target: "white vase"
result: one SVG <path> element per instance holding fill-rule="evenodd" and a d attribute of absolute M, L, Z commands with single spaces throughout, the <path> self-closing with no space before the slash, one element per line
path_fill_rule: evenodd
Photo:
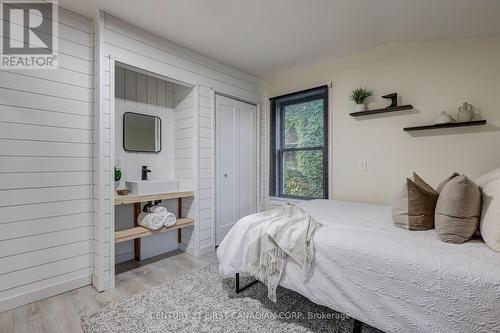
<path fill-rule="evenodd" d="M 467 103 L 468 102 L 464 102 L 462 107 L 460 107 L 457 116 L 457 120 L 460 122 L 468 122 L 472 120 L 474 115 L 473 108 L 473 106 L 472 105 Z"/>
<path fill-rule="evenodd" d="M 119 179 L 118 181 L 115 181 L 115 190 L 119 188 L 120 183 Z"/>
<path fill-rule="evenodd" d="M 357 112 L 361 112 L 366 111 L 366 105 L 364 104 L 356 104 L 355 107 L 355 111 Z"/>
<path fill-rule="evenodd" d="M 441 113 L 436 120 L 436 124 L 446 124 L 453 123 L 453 119 L 451 116 L 446 113 L 446 111 L 442 111 Z"/>

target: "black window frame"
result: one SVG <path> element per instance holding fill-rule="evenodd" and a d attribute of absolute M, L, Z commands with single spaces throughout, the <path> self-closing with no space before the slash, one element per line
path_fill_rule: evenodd
<path fill-rule="evenodd" d="M 329 113 L 329 91 L 328 86 L 321 86 L 281 96 L 270 98 L 270 145 L 270 197 L 297 199 L 305 200 L 320 199 L 329 199 L 329 193 L 328 169 L 329 159 Z M 315 198 L 300 196 L 284 195 L 284 177 L 283 173 L 284 169 L 284 153 L 290 151 L 310 151 L 312 150 L 323 151 L 323 198 Z M 286 148 L 284 137 L 285 132 L 283 119 L 286 106 L 303 103 L 323 99 L 323 145 L 314 147 Z"/>

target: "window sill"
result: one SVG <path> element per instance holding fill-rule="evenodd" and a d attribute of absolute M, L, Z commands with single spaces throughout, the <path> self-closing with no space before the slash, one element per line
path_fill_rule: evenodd
<path fill-rule="evenodd" d="M 290 198 L 274 197 L 270 197 L 270 204 L 273 205 L 284 205 L 288 203 L 299 203 L 304 202 L 309 200 L 298 199 Z"/>

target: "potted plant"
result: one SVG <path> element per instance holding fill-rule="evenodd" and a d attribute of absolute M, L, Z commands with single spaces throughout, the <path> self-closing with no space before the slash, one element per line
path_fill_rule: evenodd
<path fill-rule="evenodd" d="M 373 95 L 373 91 L 363 88 L 360 87 L 353 90 L 350 96 L 350 99 L 356 103 L 355 111 L 358 112 L 366 111 L 366 107 L 365 102 Z"/>
<path fill-rule="evenodd" d="M 114 172 L 115 188 L 116 190 L 119 186 L 122 175 L 122 172 L 120 168 L 114 167 Z"/>

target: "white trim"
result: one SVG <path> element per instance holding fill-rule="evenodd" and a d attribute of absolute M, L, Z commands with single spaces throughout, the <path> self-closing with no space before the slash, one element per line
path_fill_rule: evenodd
<path fill-rule="evenodd" d="M 103 49 L 103 35 L 102 28 L 104 20 L 104 14 L 99 11 L 94 21 L 93 30 L 93 37 L 97 36 L 97 51 L 94 47 L 93 73 L 92 78 L 94 95 L 93 99 L 94 117 L 94 163 L 93 168 L 95 175 L 94 179 L 93 208 L 94 217 L 93 224 L 93 241 L 98 241 L 97 251 L 93 249 L 93 257 L 98 256 L 97 261 L 93 259 L 92 274 L 92 282 L 95 288 L 99 291 L 105 290 L 105 282 L 103 262 L 103 248 L 105 231 L 103 225 L 103 207 L 104 187 L 102 184 L 103 166 L 103 160 L 101 154 L 101 149 L 104 145 L 103 137 L 101 132 L 102 114 L 102 107 L 104 99 L 103 68 L 102 69 L 101 57 Z M 96 83 L 95 73 L 98 73 L 98 79 Z M 99 222 L 96 227 L 96 217 Z M 97 232 L 98 237 L 94 237 Z"/>
<path fill-rule="evenodd" d="M 110 51 L 109 56 L 111 57 L 117 62 L 125 66 L 129 66 L 132 70 L 139 71 L 143 73 L 147 73 L 147 75 L 154 76 L 159 79 L 169 82 L 171 82 L 187 87 L 196 87 L 198 83 L 191 81 L 183 80 L 174 76 L 170 76 L 162 71 L 159 67 L 152 66 L 146 62 L 138 62 L 133 59 L 111 52 Z M 110 78 L 110 81 L 115 79 L 114 78 Z"/>
<path fill-rule="evenodd" d="M 181 243 L 178 244 L 178 249 L 183 252 L 184 252 L 193 256 L 195 256 L 194 249 L 190 248 L 187 246 Z"/>
<path fill-rule="evenodd" d="M 132 260 L 134 260 L 134 251 L 128 251 L 130 252 L 121 253 L 117 255 L 115 259 L 115 263 L 120 263 Z"/>
<path fill-rule="evenodd" d="M 199 195 L 200 191 L 199 186 L 200 173 L 199 162 L 200 151 L 199 124 L 199 111 L 200 107 L 199 102 L 199 85 L 197 85 L 193 88 L 192 95 L 193 93 L 194 115 L 194 143 L 195 147 L 194 152 L 194 166 L 195 170 L 194 175 L 194 189 L 195 194 L 194 199 L 194 218 L 195 224 L 193 229 L 194 241 L 194 256 L 199 256 L 200 240 L 200 236 L 199 227 L 200 223 L 199 218 L 199 204 L 200 200 Z"/>
<path fill-rule="evenodd" d="M 212 132 L 214 140 L 213 143 L 213 159 L 212 163 L 213 171 L 212 169 L 213 181 L 213 193 L 212 191 L 214 205 L 212 211 L 213 218 L 212 219 L 212 232 L 213 248 L 217 245 L 216 237 L 217 201 L 217 183 L 216 170 L 218 133 L 216 127 L 217 122 L 216 119 L 216 95 L 218 95 L 255 106 L 257 111 L 256 120 L 256 162 L 256 189 L 255 193 L 256 199 L 256 212 L 261 212 L 261 194 L 260 190 L 261 176 L 261 153 L 260 155 L 261 147 L 261 115 L 260 115 L 262 103 L 255 103 L 239 97 L 221 92 L 212 87 L 211 97 L 213 102 L 212 113 Z"/>
<path fill-rule="evenodd" d="M 217 201 L 216 174 L 217 176 L 216 167 L 217 152 L 216 149 L 217 142 L 216 119 L 216 91 L 212 86 L 211 88 L 212 110 L 211 114 L 212 118 L 212 131 L 213 145 L 212 168 L 212 180 L 213 178 L 212 191 L 213 204 L 212 211 L 212 238 L 213 242 L 212 246 L 215 250 L 216 244 L 216 220 L 217 216 L 216 212 L 217 206 Z"/>
<path fill-rule="evenodd" d="M 233 95 L 228 94 L 218 91 L 217 90 L 215 94 L 218 95 L 235 100 L 241 102 L 255 106 L 259 105 L 257 104 L 259 103 L 253 102 L 244 98 L 236 97 Z"/>
<path fill-rule="evenodd" d="M 110 247 L 109 251 L 110 269 L 109 287 L 105 289 L 111 289 L 115 287 L 115 278 L 111 278 L 115 276 L 115 218 L 114 199 L 115 195 L 114 184 L 115 184 L 114 177 L 115 153 L 115 80 L 115 66 L 116 62 L 114 57 L 110 56 L 109 65 L 110 81 L 109 79 L 110 99 L 109 107 L 110 127 L 110 165 L 109 179 L 110 201 L 112 206 L 110 209 L 110 219 L 109 223 L 110 233 L 110 242 L 109 240 Z M 113 168 L 110 168 L 112 164 Z"/>
<path fill-rule="evenodd" d="M 213 244 L 200 248 L 199 252 L 199 256 L 202 256 L 211 253 L 215 251 L 215 248 Z"/>
<path fill-rule="evenodd" d="M 272 205 L 284 205 L 288 203 L 297 203 L 306 202 L 309 200 L 295 199 L 290 198 L 274 197 L 270 197 L 269 203 Z"/>
<path fill-rule="evenodd" d="M 125 63 L 116 61 L 114 66 L 126 69 L 149 76 L 154 77 L 163 81 L 167 81 L 167 78 L 162 75 L 156 74 L 156 73 L 144 70 L 144 69 L 129 65 Z M 168 78 L 168 82 L 185 87 L 190 88 L 194 88 L 194 85 L 188 84 L 184 83 L 186 82 L 176 80 L 171 78 Z"/>
<path fill-rule="evenodd" d="M 63 293 L 72 290 L 92 284 L 91 283 L 91 276 L 87 274 L 81 277 L 59 283 L 33 291 L 29 291 L 25 293 L 13 296 L 13 297 L 5 299 L 0 302 L 0 312 L 2 312 L 27 304 L 40 300 Z"/>

